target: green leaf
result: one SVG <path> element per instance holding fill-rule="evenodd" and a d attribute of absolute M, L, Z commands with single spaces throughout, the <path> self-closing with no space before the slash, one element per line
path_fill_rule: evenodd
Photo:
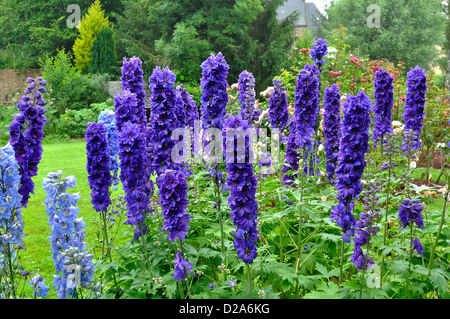
<path fill-rule="evenodd" d="M 448 287 L 448 282 L 446 278 L 448 278 L 448 276 L 443 270 L 439 269 L 433 269 L 431 272 L 430 280 L 434 288 L 440 290 L 438 291 L 444 294 L 447 293 Z"/>

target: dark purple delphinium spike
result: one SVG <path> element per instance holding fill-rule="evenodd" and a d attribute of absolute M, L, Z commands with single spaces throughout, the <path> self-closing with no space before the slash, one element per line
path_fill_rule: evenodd
<path fill-rule="evenodd" d="M 419 238 L 414 238 L 412 242 L 413 246 L 413 250 L 417 250 L 417 251 L 423 258 L 424 249 L 423 245 L 422 245 L 418 239 Z"/>
<path fill-rule="evenodd" d="M 251 72 L 245 71 L 241 72 L 239 76 L 238 85 L 239 85 L 238 100 L 241 106 L 240 115 L 242 119 L 246 120 L 250 123 L 254 122 L 255 102 L 256 101 L 255 94 L 255 79 Z"/>
<path fill-rule="evenodd" d="M 228 100 L 228 94 L 226 90 L 228 86 L 227 78 L 229 67 L 222 54 L 220 52 L 215 56 L 213 54 L 201 64 L 202 72 L 202 78 L 199 86 L 202 88 L 202 99 L 201 111 L 202 127 L 203 129 L 214 128 L 222 129 L 226 113 L 226 107 Z"/>
<path fill-rule="evenodd" d="M 136 123 L 126 122 L 119 133 L 118 137 L 118 141 L 120 164 L 120 178 L 123 184 L 123 188 L 128 211 L 126 223 L 140 228 L 145 219 L 145 213 L 148 209 L 149 199 L 146 194 L 147 186 L 147 179 L 142 176 L 146 169 L 147 160 L 146 153 L 146 140 L 145 135 L 140 129 L 140 125 Z M 140 229 L 136 229 L 135 238 L 140 236 Z M 134 95 L 128 92 L 123 95 L 129 94 Z"/>
<path fill-rule="evenodd" d="M 409 154 L 413 151 L 417 151 L 421 147 L 420 134 L 423 127 L 425 99 L 427 89 L 426 78 L 426 71 L 416 66 L 416 68 L 410 70 L 407 74 L 408 79 L 407 84 L 408 89 L 407 91 L 403 117 L 404 123 L 404 132 L 411 131 L 415 132 L 415 137 L 413 140 L 413 144 L 409 148 L 404 142 L 401 148 L 405 154 Z"/>
<path fill-rule="evenodd" d="M 343 238 L 345 242 L 350 242 L 353 234 L 356 222 L 353 216 L 352 212 L 354 204 L 354 199 L 357 199 L 362 190 L 361 179 L 366 164 L 364 156 L 368 149 L 369 131 L 370 121 L 371 101 L 364 92 L 360 91 L 356 96 L 349 94 L 346 101 L 343 105 L 343 111 L 344 115 L 342 123 L 342 132 L 339 149 L 338 166 L 336 170 L 336 187 L 339 192 L 338 197 L 339 203 L 332 211 L 331 220 L 336 220 L 337 224 L 343 229 Z"/>
<path fill-rule="evenodd" d="M 156 67 L 149 79 L 149 87 L 151 91 L 151 99 L 150 97 L 151 111 L 149 129 L 149 143 L 152 155 L 151 161 L 152 169 L 156 172 L 157 176 L 161 175 L 165 169 L 173 169 L 177 170 L 181 169 L 182 165 L 172 161 L 171 153 L 172 149 L 175 144 L 171 137 L 173 130 L 184 125 L 180 125 L 179 118 L 177 114 L 182 106 L 181 98 L 174 87 L 176 76 L 167 66 L 163 71 L 160 67 Z"/>
<path fill-rule="evenodd" d="M 324 116 L 323 131 L 325 139 L 324 147 L 327 160 L 326 166 L 327 176 L 331 183 L 334 184 L 335 180 L 335 170 L 338 164 L 339 144 L 341 133 L 340 101 L 341 97 L 339 88 L 335 83 L 332 86 L 324 89 Z"/>
<path fill-rule="evenodd" d="M 279 128 L 280 133 L 283 128 L 287 125 L 289 120 L 288 105 L 287 96 L 285 92 L 286 89 L 282 86 L 282 79 L 273 79 L 274 90 L 271 92 L 269 100 L 269 111 L 268 115 L 270 124 L 272 128 Z"/>
<path fill-rule="evenodd" d="M 311 56 L 318 68 L 321 74 L 322 70 L 321 69 L 324 64 L 325 64 L 325 60 L 322 58 L 327 55 L 328 51 L 327 48 L 327 44 L 325 40 L 321 38 L 320 38 L 315 41 L 314 41 L 310 52 Z"/>
<path fill-rule="evenodd" d="M 10 136 L 10 144 L 13 148 L 15 153 L 15 157 L 18 163 L 21 177 L 21 184 L 19 192 L 22 196 L 21 202 L 23 207 L 27 207 L 27 204 L 30 197 L 29 193 L 34 193 L 34 183 L 31 178 L 37 175 L 38 165 L 41 159 L 43 150 L 41 145 L 44 135 L 43 129 L 47 118 L 43 115 L 46 113 L 45 102 L 42 97 L 42 93 L 46 92 L 45 87 L 47 83 L 41 76 L 35 79 L 31 78 L 27 78 L 28 86 L 24 92 L 25 94 L 17 105 L 20 113 L 16 114 L 13 119 L 9 128 Z"/>
<path fill-rule="evenodd" d="M 354 253 L 351 257 L 352 262 L 354 263 L 358 270 L 366 269 L 375 263 L 366 256 L 368 255 L 363 253 L 363 246 L 367 246 L 370 247 L 371 238 L 377 234 L 380 228 L 375 224 L 379 217 L 380 206 L 378 193 L 381 192 L 381 187 L 378 180 L 375 184 L 368 181 L 368 187 L 369 189 L 364 192 L 364 204 L 365 202 L 364 211 L 359 214 L 359 219 L 356 223 L 356 233 L 354 239 Z"/>
<path fill-rule="evenodd" d="M 227 185 L 230 190 L 228 198 L 228 204 L 231 210 L 230 215 L 236 230 L 232 232 L 235 238 L 233 243 L 239 258 L 245 262 L 251 264 L 257 255 L 256 241 L 259 239 L 257 226 L 256 222 L 257 218 L 258 204 L 255 197 L 257 185 L 257 181 L 254 175 L 254 170 L 251 158 L 251 138 L 248 136 L 244 137 L 245 132 L 250 128 L 248 121 L 241 119 L 240 115 L 235 117 L 231 115 L 226 120 L 224 125 L 223 134 L 226 138 L 227 133 L 235 132 L 236 134 L 233 141 L 234 147 L 232 158 L 226 158 L 227 180 Z M 244 145 L 240 145 L 240 133 L 244 139 Z"/>
<path fill-rule="evenodd" d="M 392 132 L 391 120 L 392 116 L 392 109 L 394 101 L 393 86 L 393 77 L 386 71 L 380 68 L 375 74 L 374 82 L 374 86 L 375 92 L 374 91 L 375 102 L 373 107 L 374 117 L 374 127 L 373 131 L 374 147 L 376 148 L 378 140 L 383 138 L 386 133 Z"/>
<path fill-rule="evenodd" d="M 188 126 L 193 129 L 194 127 L 194 121 L 199 120 L 199 117 L 198 108 L 191 94 L 190 95 L 181 83 L 180 85 L 178 85 L 176 89 L 180 94 L 183 102 L 185 115 L 186 120 L 185 121 L 187 126 Z"/>
<path fill-rule="evenodd" d="M 297 151 L 299 147 L 297 143 L 296 134 L 296 126 L 295 119 L 293 116 L 290 120 L 289 129 L 290 133 L 287 141 L 284 161 L 285 163 L 282 169 L 283 175 L 282 179 L 283 181 L 283 185 L 290 185 L 291 187 L 295 187 L 294 179 L 295 181 L 296 172 L 299 168 L 299 155 Z M 291 174 L 287 174 L 288 171 L 291 171 Z"/>
<path fill-rule="evenodd" d="M 423 229 L 423 225 L 422 212 L 424 208 L 422 204 L 419 199 L 412 200 L 408 198 L 404 198 L 402 203 L 399 207 L 399 212 L 398 217 L 402 223 L 401 231 L 410 224 L 414 222 L 421 229 Z"/>
<path fill-rule="evenodd" d="M 175 241 L 177 237 L 181 241 L 185 241 L 185 237 L 188 233 L 189 226 L 187 224 L 190 220 L 190 215 L 186 213 L 188 203 L 187 196 L 188 185 L 187 184 L 186 178 L 182 171 L 176 171 L 171 169 L 167 169 L 158 177 L 159 195 L 159 202 L 162 208 L 162 215 L 165 220 L 163 226 L 169 233 L 168 238 L 171 241 Z"/>
<path fill-rule="evenodd" d="M 176 254 L 176 258 L 173 260 L 174 266 L 174 273 L 173 278 L 177 280 L 178 280 L 181 284 L 182 280 L 186 280 L 187 276 L 191 271 L 193 269 L 193 265 L 186 260 L 182 257 L 182 253 L 181 251 Z"/>
<path fill-rule="evenodd" d="M 398 163 L 392 161 L 393 157 L 398 154 L 399 150 L 397 145 L 396 142 L 397 135 L 395 132 L 387 133 L 386 133 L 383 140 L 383 157 L 389 161 L 382 163 L 381 170 L 388 170 L 392 169 L 398 165 Z"/>
<path fill-rule="evenodd" d="M 91 191 L 91 202 L 93 205 L 94 210 L 98 212 L 107 210 L 111 202 L 110 197 L 109 190 L 112 180 L 110 172 L 110 158 L 108 152 L 108 142 L 106 134 L 106 129 L 102 123 L 88 123 L 85 136 L 86 142 L 87 165 L 86 167 L 88 174 L 88 180 Z"/>
<path fill-rule="evenodd" d="M 127 90 L 136 95 L 137 104 L 136 105 L 134 115 L 134 120 L 129 119 L 134 123 L 138 123 L 145 128 L 147 126 L 146 109 L 145 104 L 146 94 L 144 88 L 144 82 L 142 66 L 142 61 L 137 57 L 132 57 L 128 62 L 125 57 L 123 58 L 122 75 L 121 79 L 122 83 L 122 91 Z"/>

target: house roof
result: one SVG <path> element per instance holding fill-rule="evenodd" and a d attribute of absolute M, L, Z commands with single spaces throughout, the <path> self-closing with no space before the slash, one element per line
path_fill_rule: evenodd
<path fill-rule="evenodd" d="M 305 0 L 286 0 L 277 10 L 277 16 L 278 20 L 283 20 L 296 10 L 299 14 L 295 24 L 296 27 L 302 26 L 306 26 L 312 29 L 316 29 L 315 22 L 321 14 L 315 4 L 310 2 L 306 3 Z"/>

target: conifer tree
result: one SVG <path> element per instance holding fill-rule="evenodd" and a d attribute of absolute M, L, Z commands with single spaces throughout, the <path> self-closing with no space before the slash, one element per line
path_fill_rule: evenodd
<path fill-rule="evenodd" d="M 116 74 L 116 55 L 114 38 L 114 34 L 111 28 L 105 26 L 97 36 L 93 43 L 91 51 L 91 60 L 90 65 L 88 69 L 90 74 L 99 73 Z"/>
<path fill-rule="evenodd" d="M 75 64 L 76 68 L 84 73 L 88 72 L 89 67 L 91 60 L 91 51 L 93 43 L 97 36 L 102 30 L 105 27 L 109 27 L 109 22 L 107 18 L 99 0 L 95 0 L 95 2 L 90 6 L 87 14 L 82 19 L 80 23 L 79 34 L 78 38 L 75 41 L 73 48 Z"/>

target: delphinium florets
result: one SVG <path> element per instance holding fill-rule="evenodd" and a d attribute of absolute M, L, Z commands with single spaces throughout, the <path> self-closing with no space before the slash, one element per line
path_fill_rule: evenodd
<path fill-rule="evenodd" d="M 410 70 L 407 74 L 407 85 L 408 89 L 406 95 L 406 101 L 404 107 L 404 111 L 403 118 L 405 126 L 404 127 L 404 134 L 409 131 L 413 131 L 415 134 L 412 145 L 410 147 L 404 142 L 401 148 L 405 154 L 410 154 L 414 151 L 416 151 L 421 147 L 420 135 L 423 127 L 424 111 L 424 106 L 425 108 L 427 86 L 426 71 L 416 66 L 416 68 Z"/>
<path fill-rule="evenodd" d="M 30 279 L 29 278 L 30 287 L 32 288 L 34 297 L 35 298 L 39 297 L 44 298 L 48 295 L 49 290 L 49 286 L 45 285 L 45 279 L 37 273 L 36 273 L 34 277 Z"/>
<path fill-rule="evenodd" d="M 374 84 L 375 93 L 374 91 L 375 102 L 373 107 L 374 117 L 374 126 L 373 131 L 374 147 L 376 147 L 379 139 L 383 140 L 385 134 L 392 132 L 391 120 L 392 116 L 392 109 L 394 101 L 393 84 L 393 77 L 388 73 L 390 72 L 380 69 L 375 73 Z"/>
<path fill-rule="evenodd" d="M 38 171 L 38 165 L 41 159 L 43 150 L 41 145 L 44 135 L 43 129 L 47 118 L 43 115 L 46 113 L 45 104 L 42 94 L 46 92 L 45 87 L 47 83 L 41 76 L 35 79 L 31 78 L 27 78 L 28 86 L 17 106 L 21 113 L 16 114 L 13 119 L 9 128 L 10 136 L 10 143 L 14 150 L 16 159 L 18 163 L 21 177 L 21 185 L 19 192 L 22 196 L 22 206 L 26 207 L 31 193 L 34 193 L 34 183 L 31 178 L 36 176 Z"/>
<path fill-rule="evenodd" d="M 226 151 L 226 169 L 228 174 L 226 179 L 227 185 L 230 190 L 228 198 L 228 203 L 231 210 L 230 216 L 237 231 L 231 232 L 235 239 L 233 243 L 237 253 L 238 257 L 246 263 L 251 264 L 257 255 L 256 243 L 259 237 L 256 222 L 257 218 L 258 204 L 255 197 L 257 185 L 257 181 L 254 175 L 253 165 L 251 161 L 251 137 L 247 135 L 250 127 L 249 122 L 242 120 L 239 115 L 235 117 L 231 115 L 225 121 L 223 133 L 226 139 L 234 135 L 233 141 L 225 141 L 227 148 L 233 145 L 233 149 Z"/>
<path fill-rule="evenodd" d="M 317 66 L 321 72 L 322 67 L 325 63 L 325 60 L 323 59 L 327 54 L 328 53 L 327 44 L 325 40 L 321 38 L 320 38 L 313 42 L 313 44 L 310 53 L 312 58 Z"/>
<path fill-rule="evenodd" d="M 360 91 L 356 96 L 349 94 L 346 101 L 343 105 L 343 111 L 344 115 L 342 123 L 342 132 L 339 149 L 338 166 L 336 170 L 336 187 L 339 193 L 337 197 L 340 203 L 332 210 L 331 220 L 336 220 L 337 224 L 342 228 L 343 238 L 345 242 L 350 242 L 353 234 L 356 221 L 353 216 L 352 212 L 354 205 L 354 199 L 357 199 L 362 190 L 361 178 L 366 164 L 364 156 L 368 149 L 370 118 L 371 102 L 364 92 Z"/>
<path fill-rule="evenodd" d="M 274 90 L 271 93 L 269 99 L 269 111 L 268 115 L 270 124 L 272 128 L 278 128 L 280 133 L 284 127 L 288 124 L 289 120 L 288 105 L 287 96 L 285 92 L 286 89 L 282 86 L 282 79 L 273 79 Z"/>
<path fill-rule="evenodd" d="M 106 134 L 106 130 L 103 123 L 88 123 L 85 136 L 86 140 L 87 168 L 89 186 L 91 190 L 91 200 L 93 207 L 97 212 L 106 211 L 111 203 L 109 188 L 111 184 L 110 165 L 110 157 L 108 151 L 108 142 Z"/>
<path fill-rule="evenodd" d="M 70 249 L 79 251 L 86 255 L 87 244 L 84 241 L 86 237 L 85 230 L 85 223 L 82 217 L 78 218 L 79 209 L 77 204 L 80 197 L 78 193 L 69 193 L 67 189 L 76 187 L 76 178 L 72 176 L 61 178 L 63 172 L 59 171 L 56 173 L 48 173 L 42 184 L 46 193 L 46 198 L 44 202 L 46 206 L 46 213 L 49 217 L 48 222 L 50 225 L 51 235 L 49 238 L 51 245 L 52 258 L 56 272 L 53 283 L 57 291 L 58 299 L 65 299 L 71 296 L 76 298 L 76 287 L 71 287 L 67 277 L 71 274 L 76 271 L 76 265 L 72 266 L 67 260 L 65 254 Z M 88 273 L 85 280 L 81 282 L 81 287 L 86 288 L 89 280 L 92 279 L 93 265 L 90 260 L 91 254 L 85 266 L 89 266 Z"/>
<path fill-rule="evenodd" d="M 423 225 L 422 212 L 424 208 L 423 204 L 421 203 L 419 199 L 412 200 L 408 198 L 404 198 L 402 203 L 399 207 L 399 212 L 398 217 L 402 223 L 401 229 L 403 229 L 412 223 L 414 223 L 421 229 L 423 229 Z"/>
<path fill-rule="evenodd" d="M 296 133 L 296 126 L 295 119 L 293 116 L 290 120 L 289 129 L 290 135 L 289 133 L 288 139 L 286 144 L 286 148 L 284 160 L 284 164 L 282 170 L 283 175 L 282 179 L 283 181 L 283 185 L 290 185 L 291 187 L 295 187 L 294 181 L 297 175 L 297 172 L 299 168 L 299 162 L 300 156 L 297 150 L 298 150 L 299 146 L 298 147 L 295 131 Z M 290 171 L 290 174 L 287 173 Z"/>
<path fill-rule="evenodd" d="M 110 171 L 112 175 L 112 189 L 117 191 L 117 186 L 119 183 L 118 172 L 119 168 L 118 153 L 119 151 L 117 142 L 118 136 L 117 128 L 116 124 L 115 111 L 107 109 L 103 111 L 99 114 L 98 121 L 100 123 L 102 123 L 106 130 L 106 134 L 108 145 L 108 152 L 110 160 Z"/>
<path fill-rule="evenodd" d="M 257 118 L 255 120 L 255 104 L 256 100 L 255 95 L 255 79 L 252 73 L 251 73 L 246 70 L 240 73 L 238 83 L 239 87 L 238 96 L 238 100 L 241 106 L 240 115 L 242 119 L 247 120 L 249 123 L 253 123 Z"/>
<path fill-rule="evenodd" d="M 378 192 L 379 194 L 381 191 L 381 186 L 379 181 L 374 183 L 370 182 L 367 183 L 368 190 L 364 191 L 364 211 L 359 214 L 359 219 L 356 223 L 356 228 L 354 240 L 354 253 L 351 257 L 352 262 L 354 263 L 358 270 L 366 269 L 375 263 L 371 260 L 370 260 L 368 255 L 363 253 L 363 246 L 367 246 L 367 251 L 371 246 L 370 242 L 372 237 L 378 233 L 379 227 L 375 225 L 379 218 L 380 205 Z"/>
<path fill-rule="evenodd" d="M 324 147 L 327 160 L 326 166 L 327 176 L 331 183 L 334 184 L 335 180 L 335 171 L 338 164 L 339 144 L 341 133 L 340 101 L 341 97 L 339 88 L 335 83 L 332 86 L 324 89 L 324 116 L 323 131 L 325 139 Z"/>
<path fill-rule="evenodd" d="M 170 169 L 166 169 L 158 178 L 159 194 L 159 201 L 162 208 L 162 215 L 165 220 L 163 226 L 169 233 L 168 237 L 170 241 L 175 241 L 177 237 L 181 241 L 185 241 L 185 235 L 187 235 L 190 226 L 186 224 L 190 222 L 190 215 L 186 213 L 188 203 L 187 196 L 188 185 L 187 184 L 186 178 L 182 171 L 178 171 Z"/>
<path fill-rule="evenodd" d="M 187 261 L 187 260 L 182 257 L 182 253 L 181 251 L 176 254 L 176 258 L 173 260 L 174 266 L 174 273 L 173 278 L 177 280 L 181 283 L 182 281 L 187 279 L 187 275 L 190 273 L 193 268 L 193 265 Z"/>
<path fill-rule="evenodd" d="M 387 159 L 387 162 L 383 162 L 381 166 L 381 171 L 392 169 L 398 166 L 397 162 L 393 161 L 393 159 L 399 152 L 398 145 L 397 147 L 396 141 L 397 135 L 394 131 L 390 133 L 386 133 L 383 140 L 383 158 Z"/>
<path fill-rule="evenodd" d="M 150 99 L 151 109 L 149 131 L 151 134 L 149 142 L 152 149 L 152 158 L 151 160 L 152 170 L 156 172 L 157 176 L 161 175 L 165 169 L 173 169 L 178 170 L 182 168 L 181 164 L 172 162 L 171 150 L 175 144 L 171 137 L 173 130 L 179 127 L 184 127 L 178 125 L 178 115 L 179 107 L 182 107 L 182 102 L 174 86 L 176 78 L 175 74 L 167 67 L 163 71 L 160 67 L 156 67 L 149 79 L 149 87 L 152 94 Z"/>
<path fill-rule="evenodd" d="M 149 199 L 146 194 L 146 179 L 142 177 L 146 169 L 147 160 L 145 153 L 145 136 L 140 130 L 139 124 L 133 124 L 130 122 L 126 122 L 119 133 L 118 141 L 120 164 L 120 178 L 122 182 L 125 195 L 125 199 L 127 204 L 127 219 L 125 223 L 138 227 L 135 232 L 135 239 L 141 235 L 140 227 L 141 228 L 145 219 L 145 214 L 148 208 L 149 203 Z"/>
<path fill-rule="evenodd" d="M 16 288 L 14 284 L 17 267 L 15 266 L 19 257 L 17 253 L 21 249 L 25 250 L 23 240 L 24 235 L 23 232 L 24 223 L 22 219 L 22 206 L 21 202 L 22 196 L 19 192 L 21 178 L 19 172 L 18 166 L 12 146 L 9 143 L 0 149 L 0 269 L 4 278 L 2 290 L 1 298 L 15 297 L 17 292 Z"/>

